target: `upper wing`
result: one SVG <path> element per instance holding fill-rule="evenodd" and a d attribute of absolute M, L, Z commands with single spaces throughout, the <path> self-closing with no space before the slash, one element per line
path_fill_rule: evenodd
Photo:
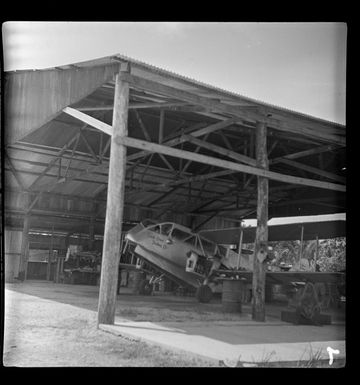
<path fill-rule="evenodd" d="M 323 221 L 301 222 L 284 224 L 272 225 L 268 225 L 268 241 L 275 241 L 298 240 L 301 238 L 301 229 L 303 226 L 303 240 L 312 240 L 317 238 L 322 239 L 327 239 L 346 236 L 346 220 L 321 220 Z M 255 243 L 256 227 L 244 227 L 242 228 L 232 228 L 209 230 L 203 230 L 199 232 L 199 234 L 210 240 L 219 244 L 238 244 L 239 242 L 241 229 L 243 233 L 243 243 Z"/>
<path fill-rule="evenodd" d="M 297 272 L 266 272 L 266 281 L 271 284 L 287 284 L 295 282 L 330 283 L 342 283 L 345 278 L 345 274 L 336 272 L 331 273 L 329 272 L 304 272 L 301 271 Z M 224 274 L 237 276 L 242 279 L 248 283 L 252 282 L 252 271 L 244 271 L 240 272 L 238 271 L 218 270 L 218 275 Z"/>

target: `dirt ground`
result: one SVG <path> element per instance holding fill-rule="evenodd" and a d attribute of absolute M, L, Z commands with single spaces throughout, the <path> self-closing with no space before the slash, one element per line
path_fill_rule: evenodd
<path fill-rule="evenodd" d="M 151 346 L 145 343 L 121 338 L 98 330 L 96 326 L 96 311 L 97 303 L 93 295 L 84 298 L 84 302 L 79 307 L 65 302 L 76 302 L 76 296 L 71 296 L 71 285 L 58 285 L 33 281 L 33 283 L 10 284 L 6 285 L 5 296 L 5 318 L 3 360 L 4 366 L 31 367 L 66 367 L 70 366 L 81 367 L 161 367 L 214 366 L 214 363 L 184 354 L 175 353 L 159 347 Z M 68 291 L 68 295 L 62 293 L 62 286 L 67 286 L 64 291 Z M 43 297 L 54 297 L 51 301 Z M 57 297 L 59 301 L 53 300 Z"/>
<path fill-rule="evenodd" d="M 98 299 L 98 287 L 94 286 L 56 284 L 44 281 L 26 281 L 25 283 L 6 284 L 5 297 L 5 321 L 3 362 L 5 366 L 29 366 L 33 367 L 74 366 L 126 367 L 130 366 L 145 367 L 197 367 L 222 366 L 220 362 L 208 361 L 189 354 L 176 352 L 142 342 L 122 338 L 97 329 L 96 322 Z M 122 287 L 117 298 L 116 314 L 117 320 L 123 320 L 161 322 L 178 322 L 189 321 L 202 324 L 214 322 L 229 321 L 241 322 L 251 320 L 251 305 L 244 305 L 242 313 L 223 313 L 220 297 L 207 304 L 200 304 L 194 298 L 159 295 L 155 298 L 130 294 L 128 289 Z M 279 322 L 281 310 L 286 306 L 267 305 L 267 323 Z M 332 314 L 334 322 L 345 322 L 345 313 L 337 312 Z"/>

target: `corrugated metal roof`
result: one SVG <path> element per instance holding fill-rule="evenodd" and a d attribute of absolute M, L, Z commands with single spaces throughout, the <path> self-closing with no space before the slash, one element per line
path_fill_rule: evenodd
<path fill-rule="evenodd" d="M 274 109 L 283 112 L 292 114 L 299 118 L 309 119 L 319 123 L 328 124 L 341 128 L 345 128 L 345 125 L 313 116 L 266 102 L 256 99 L 231 91 L 229 91 L 219 87 L 207 84 L 198 80 L 176 73 L 167 69 L 161 68 L 119 53 L 109 56 L 81 62 L 64 65 L 43 69 L 33 69 L 17 71 L 8 71 L 11 73 L 30 71 L 44 71 L 56 69 L 60 70 L 64 70 L 76 67 L 80 68 L 102 66 L 108 64 L 112 64 L 116 61 L 125 62 L 130 62 L 132 69 L 136 68 L 140 70 L 150 71 L 154 74 L 170 79 L 187 84 L 187 86 L 192 86 L 198 88 L 202 88 L 208 92 L 221 93 L 223 96 L 238 99 L 242 101 L 262 107 Z"/>
<path fill-rule="evenodd" d="M 26 104 L 28 114 L 23 119 L 26 123 L 44 111 L 44 106 L 34 95 L 34 86 L 49 93 L 44 92 L 43 101 L 47 102 L 58 96 L 64 83 L 71 83 L 75 91 L 79 85 L 85 88 L 70 101 L 65 89 L 63 99 L 55 106 L 49 105 L 47 114 L 41 119 L 35 120 L 31 131 L 25 124 L 20 140 L 9 146 L 7 150 L 15 168 L 27 187 L 31 185 L 37 177 L 57 155 L 62 147 L 80 130 L 82 124 L 64 113 L 57 113 L 66 105 L 71 104 L 74 108 L 111 103 L 113 95 L 113 85 L 109 85 L 118 69 L 117 62 L 130 62 L 134 76 L 142 78 L 211 99 L 216 99 L 229 106 L 238 106 L 250 103 L 256 106 L 264 106 L 277 109 L 273 115 L 283 117 L 280 112 L 290 113 L 283 118 L 297 125 L 302 117 L 312 120 L 301 119 L 301 123 L 330 134 L 343 138 L 345 134 L 344 126 L 285 109 L 218 88 L 152 65 L 119 54 L 88 61 L 40 70 L 35 75 L 35 80 L 29 83 L 27 77 L 34 77 L 23 70 L 24 83 L 15 75 L 22 96 L 21 86 L 27 89 L 27 94 L 22 98 L 17 99 L 18 103 L 13 109 L 16 117 L 24 102 L 32 100 L 38 109 L 34 109 Z M 205 202 L 207 207 L 202 211 L 196 213 L 201 218 L 219 211 L 223 217 L 238 219 L 247 208 L 240 206 L 234 200 L 237 194 L 240 203 L 253 204 L 248 195 L 251 191 L 239 191 L 232 195 L 228 193 L 229 188 L 241 180 L 231 176 L 223 178 L 211 179 L 211 185 L 198 182 L 184 183 L 168 196 L 166 192 L 171 191 L 171 182 L 179 178 L 167 167 L 159 156 L 155 155 L 147 168 L 147 158 L 135 167 L 132 176 L 128 175 L 126 183 L 126 200 L 128 207 L 162 211 L 168 208 L 181 217 L 180 212 L 192 212 Z M 86 169 L 95 161 L 82 138 L 76 145 L 72 145 L 62 157 L 61 166 L 58 161 L 45 175 L 35 190 L 45 191 L 49 188 L 55 187 L 50 192 L 70 196 L 95 197 L 102 200 L 106 199 L 107 166 L 109 149 L 102 156 L 104 169 L 97 169 L 87 175 Z M 201 122 L 209 125 L 224 118 L 221 112 L 203 114 L 199 112 L 175 110 L 168 109 L 164 135 L 178 134 L 183 121 L 190 127 Z M 297 133 L 282 131 L 274 132 L 270 126 L 269 135 L 269 146 L 276 140 L 281 140 L 290 153 L 308 149 L 310 144 L 321 144 L 323 140 L 310 138 Z M 241 152 L 244 141 L 249 139 L 249 131 L 247 122 L 238 122 L 235 126 L 226 128 L 225 135 L 235 149 Z M 141 111 L 139 114 L 153 141 L 158 140 L 158 122 L 159 116 L 157 111 Z M 87 129 L 83 133 L 94 152 L 98 155 L 108 139 L 104 136 L 102 144 L 100 131 Z M 133 112 L 129 114 L 129 131 L 134 138 L 144 138 Z M 212 173 L 207 168 L 192 162 L 183 177 Z M 333 162 L 326 168 L 337 175 L 339 167 L 343 167 L 344 146 L 336 154 L 339 161 Z M 145 102 L 152 92 L 140 92 L 133 89 L 130 95 L 132 103 Z M 8 166 L 6 172 L 7 186 L 14 190 L 19 187 Z M 272 170 L 293 174 L 295 170 L 287 170 L 287 165 L 275 164 Z M 284 193 L 272 192 L 272 198 L 286 200 L 288 192 L 284 188 Z M 304 192 L 304 198 L 317 197 L 319 192 L 309 189 Z M 176 170 L 180 167 L 179 160 L 169 157 L 168 161 Z M 282 156 L 284 151 L 278 145 L 272 154 L 274 158 Z M 184 143 L 183 150 L 194 151 L 194 144 Z M 215 134 L 207 141 L 213 144 L 222 139 Z M 325 205 L 320 207 L 318 212 L 329 212 L 334 209 Z M 111 125 L 112 113 L 100 119 Z M 65 183 L 60 182 L 68 166 L 67 175 L 70 179 Z M 101 85 L 110 86 L 108 98 Z M 95 81 L 90 79 L 87 85 L 88 74 L 95 75 Z M 304 206 L 308 213 L 314 212 L 313 207 Z M 128 155 L 134 154 L 137 150 L 128 149 Z M 208 150 L 204 148 L 198 152 L 206 155 Z M 228 202 L 232 202 L 235 207 L 229 208 Z M 277 182 L 272 181 L 270 186 L 276 186 Z M 71 155 L 72 150 L 76 150 L 73 159 Z M 317 158 L 315 163 L 307 163 L 317 167 Z M 127 165 L 136 164 L 131 159 Z M 13 127 L 18 127 L 16 118 Z M 220 204 L 227 207 L 222 211 Z M 144 212 L 135 215 L 143 216 Z M 297 175 L 303 175 L 297 171 Z"/>

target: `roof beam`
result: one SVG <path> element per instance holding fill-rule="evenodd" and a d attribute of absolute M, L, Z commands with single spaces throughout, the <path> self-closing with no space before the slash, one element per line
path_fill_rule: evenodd
<path fill-rule="evenodd" d="M 158 93 L 191 103 L 203 106 L 217 112 L 219 112 L 239 117 L 241 119 L 247 119 L 254 122 L 260 119 L 261 115 L 259 112 L 254 111 L 254 108 L 241 107 L 225 104 L 215 100 L 197 95 L 189 92 L 171 87 L 136 76 L 124 73 L 122 75 L 122 80 L 127 82 L 134 87 Z M 322 140 L 345 145 L 346 141 L 344 137 L 332 134 L 328 134 L 324 132 L 318 132 L 310 128 L 308 128 L 303 124 L 296 122 L 289 123 L 269 116 L 267 119 L 267 125 L 281 131 L 290 132 Z M 266 110 L 265 106 L 261 108 Z"/>
<path fill-rule="evenodd" d="M 57 154 L 55 158 L 52 160 L 50 162 L 47 166 L 42 172 L 29 187 L 29 189 L 32 189 L 47 172 L 48 171 L 52 168 L 58 159 L 61 158 L 62 154 L 69 148 L 74 141 L 76 141 L 80 133 L 77 133 L 65 144 Z"/>
<path fill-rule="evenodd" d="M 197 129 L 190 134 L 195 137 L 206 135 L 217 130 L 222 129 L 230 125 L 239 120 L 238 118 L 232 118 L 224 121 L 221 121 L 211 125 Z M 180 134 L 179 136 L 172 139 L 166 140 L 163 144 L 170 147 L 174 147 L 182 143 L 186 142 L 187 138 Z M 141 151 L 137 153 L 129 156 L 128 156 L 127 160 L 134 160 L 145 155 L 146 155 L 146 151 Z M 196 125 L 192 128 L 203 126 L 203 122 L 198 125 Z"/>
<path fill-rule="evenodd" d="M 106 123 L 92 117 L 92 116 L 85 114 L 82 112 L 70 107 L 65 107 L 62 111 L 67 114 L 91 126 L 98 129 L 103 132 L 111 136 L 112 132 L 112 126 Z"/>
<path fill-rule="evenodd" d="M 164 193 L 160 196 L 154 199 L 147 203 L 148 207 L 152 207 L 165 198 L 171 194 L 176 190 L 179 188 L 177 186 L 172 188 L 171 189 Z"/>
<path fill-rule="evenodd" d="M 238 161 L 244 163 L 254 166 L 256 166 L 256 160 L 247 156 L 240 154 L 230 150 L 224 148 L 211 143 L 200 140 L 196 138 L 191 135 L 183 135 L 184 139 L 196 145 L 217 153 L 233 159 Z"/>
<path fill-rule="evenodd" d="M 307 165 L 288 159 L 281 159 L 280 162 L 299 169 L 304 170 L 317 175 L 330 179 L 340 182 L 343 184 L 347 183 L 346 182 L 346 178 L 340 176 L 320 169 Z"/>
<path fill-rule="evenodd" d="M 135 110 L 134 112 L 137 120 L 140 126 L 144 136 L 146 140 L 150 142 L 152 141 L 151 137 L 142 120 L 139 113 Z M 171 171 L 175 171 L 174 167 L 170 164 L 163 154 L 159 154 L 160 157 L 165 164 L 167 168 L 171 170 Z"/>
<path fill-rule="evenodd" d="M 161 103 L 134 103 L 129 105 L 128 108 L 136 110 L 139 109 L 161 108 L 167 108 L 183 106 L 189 105 L 189 103 L 183 102 L 174 102 L 168 103 L 165 102 Z M 113 105 L 110 105 L 106 106 L 84 107 L 77 107 L 76 109 L 79 111 L 112 111 L 113 109 Z"/>
<path fill-rule="evenodd" d="M 126 146 L 146 151 L 157 153 L 161 153 L 165 155 L 172 156 L 210 165 L 236 171 L 265 177 L 283 182 L 309 186 L 318 188 L 327 189 L 345 192 L 346 190 L 346 186 L 332 183 L 309 179 L 302 178 L 270 171 L 250 166 L 224 160 L 173 148 L 166 146 L 139 140 L 134 138 L 126 137 L 124 138 L 117 138 L 116 141 Z"/>
<path fill-rule="evenodd" d="M 271 159 L 270 159 L 269 163 L 271 164 L 275 164 L 276 163 L 281 162 L 282 159 L 295 159 L 312 155 L 319 154 L 324 152 L 331 151 L 338 148 L 342 148 L 335 145 L 325 145 L 327 146 L 322 146 L 314 148 L 307 150 L 305 150 L 291 154 Z"/>
<path fill-rule="evenodd" d="M 80 136 L 83 141 L 88 149 L 91 155 L 96 163 L 99 163 L 99 161 L 98 157 L 85 136 L 81 129 L 80 134 Z"/>
<path fill-rule="evenodd" d="M 9 157 L 9 156 L 6 151 L 4 151 L 5 159 L 8 164 L 11 171 L 14 176 L 17 183 L 22 190 L 26 190 L 26 188 L 23 182 L 18 174 L 18 172 L 13 165 Z"/>
<path fill-rule="evenodd" d="M 175 186 L 188 183 L 197 182 L 201 182 L 210 179 L 228 175 L 234 173 L 234 171 L 230 170 L 224 170 L 222 171 L 221 171 L 205 174 L 193 176 L 164 184 L 159 185 L 159 187 L 168 187 Z"/>
<path fill-rule="evenodd" d="M 184 174 L 192 162 L 191 160 L 187 160 L 189 161 L 185 164 L 180 173 L 181 175 Z M 201 147 L 199 146 L 198 145 L 194 151 L 196 153 L 198 153 L 199 152 Z M 208 137 L 209 134 L 207 134 L 204 136 L 204 140 L 206 141 Z"/>

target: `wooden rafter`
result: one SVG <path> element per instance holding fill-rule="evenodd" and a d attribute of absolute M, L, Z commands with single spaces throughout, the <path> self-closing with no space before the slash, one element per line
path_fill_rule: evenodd
<path fill-rule="evenodd" d="M 78 145 L 80 138 L 80 131 L 78 135 L 71 153 L 71 157 L 66 168 L 65 172 L 63 177 L 66 178 L 67 174 L 69 169 L 74 156 L 74 154 Z"/>
<path fill-rule="evenodd" d="M 98 129 L 111 136 L 112 132 L 112 127 L 106 123 L 99 120 L 89 115 L 85 114 L 82 112 L 70 107 L 65 107 L 62 111 L 67 114 L 89 125 Z"/>
<path fill-rule="evenodd" d="M 322 153 L 323 152 L 331 151 L 335 149 L 339 148 L 339 146 L 333 145 L 329 145 L 325 146 L 318 146 L 318 147 L 307 150 L 300 151 L 292 154 L 288 154 L 280 157 L 270 159 L 269 162 L 270 165 L 273 164 L 280 162 L 284 159 L 295 159 L 299 158 L 313 155 Z"/>
<path fill-rule="evenodd" d="M 181 137 L 181 135 L 190 133 L 195 131 L 206 126 L 207 126 L 207 124 L 203 122 L 194 124 L 188 127 L 183 127 L 186 121 L 182 121 L 180 125 L 173 130 L 175 131 L 169 134 L 165 137 L 164 138 L 162 142 L 164 143 L 168 142 L 172 139 Z"/>
<path fill-rule="evenodd" d="M 288 159 L 281 159 L 280 162 L 287 165 L 291 166 L 295 168 L 303 170 L 311 173 L 317 175 L 330 179 L 340 182 L 343 184 L 347 183 L 346 182 L 346 178 L 340 176 L 333 173 L 328 172 L 308 165 Z"/>
<path fill-rule="evenodd" d="M 165 117 L 165 112 L 162 108 L 162 110 L 160 110 L 159 125 L 159 137 L 158 141 L 160 145 L 163 141 L 164 135 Z"/>
<path fill-rule="evenodd" d="M 26 188 L 23 182 L 18 174 L 18 172 L 13 165 L 6 151 L 4 151 L 4 155 L 5 159 L 9 166 L 10 170 L 14 176 L 19 186 L 22 190 L 26 190 Z"/>
<path fill-rule="evenodd" d="M 135 109 L 134 113 L 137 120 L 141 129 L 146 140 L 150 142 L 152 141 L 151 137 L 146 127 L 141 118 L 140 114 Z M 172 171 L 175 171 L 174 167 L 173 167 L 163 154 L 159 154 L 160 157 L 166 166 L 168 168 Z"/>
<path fill-rule="evenodd" d="M 287 175 L 250 166 L 232 162 L 186 151 L 172 148 L 166 146 L 139 140 L 138 139 L 126 137 L 127 138 L 120 138 L 116 139 L 118 142 L 130 147 L 137 148 L 141 150 L 158 153 L 162 153 L 166 155 L 182 158 L 223 168 L 245 173 L 252 174 L 283 182 L 309 186 L 313 187 L 333 190 L 345 192 L 346 190 L 346 186 L 337 184 L 310 179 L 302 178 L 290 175 Z"/>
<path fill-rule="evenodd" d="M 83 141 L 85 144 L 91 155 L 96 163 L 99 163 L 99 159 L 94 150 L 90 144 L 88 140 L 84 134 L 82 130 L 80 132 L 80 136 Z"/>
<path fill-rule="evenodd" d="M 51 160 L 47 166 L 42 172 L 29 187 L 29 189 L 33 189 L 42 177 L 53 167 L 57 160 L 61 158 L 62 154 L 70 147 L 73 142 L 77 140 L 77 137 L 78 133 L 77 133 L 64 145 L 53 160 Z"/>
<path fill-rule="evenodd" d="M 111 144 L 111 138 L 108 138 L 107 142 L 103 149 L 101 153 L 100 157 L 101 161 L 105 155 L 106 152 L 109 148 Z"/>
<path fill-rule="evenodd" d="M 167 108 L 182 106 L 186 106 L 190 103 L 182 102 L 174 102 L 166 103 L 168 102 L 164 102 L 162 103 L 133 103 L 128 106 L 129 110 L 147 109 L 156 108 L 162 109 Z M 112 111 L 113 109 L 113 105 L 109 105 L 107 106 L 98 106 L 80 107 L 75 108 L 79 111 Z"/>
<path fill-rule="evenodd" d="M 100 181 L 80 179 L 82 175 L 95 173 L 94 174 L 102 177 L 107 178 L 107 163 L 103 162 L 101 166 L 93 165 L 86 163 L 89 165 L 84 168 L 76 167 L 70 167 L 63 165 L 61 169 L 70 171 L 73 173 L 68 179 L 65 172 L 62 178 L 69 180 L 74 180 L 91 183 L 107 183 L 104 181 Z M 180 183 L 176 180 L 174 182 L 173 176 L 167 174 L 162 176 L 163 179 L 169 180 L 168 182 L 157 184 L 154 181 L 154 188 L 150 187 L 154 192 L 156 189 L 163 190 L 164 188 L 171 187 L 172 183 L 178 184 L 184 184 L 188 182 L 187 177 L 182 178 Z M 46 166 L 47 162 L 40 162 L 14 158 L 15 161 L 28 164 L 34 166 Z M 208 175 L 204 174 L 200 174 L 198 179 L 197 176 L 192 176 L 192 181 L 196 181 L 196 179 L 202 180 L 212 178 L 216 178 L 217 174 Z M 23 173 L 38 176 L 42 173 L 34 170 L 22 170 L 18 169 L 14 170 L 19 174 Z M 222 186 L 225 184 L 221 180 L 213 179 L 212 184 Z M 57 179 L 57 175 L 53 173 L 46 173 L 44 176 Z M 231 172 L 226 170 L 224 171 L 220 171 L 218 176 L 225 175 Z M 128 165 L 127 171 L 131 171 L 136 164 L 135 163 L 131 165 Z M 156 177 L 159 176 L 155 173 L 151 172 L 150 175 L 147 170 L 148 175 Z M 142 175 L 140 171 L 137 175 Z M 144 191 L 149 190 L 144 187 Z M 152 156 L 150 152 L 148 156 Z M 32 190 L 36 192 L 36 189 Z"/>
<path fill-rule="evenodd" d="M 197 105 L 201 105 L 215 111 L 239 117 L 241 119 L 246 119 L 255 122 L 260 118 L 259 112 L 257 112 L 245 107 L 240 107 L 226 104 L 182 90 L 171 87 L 129 74 L 122 74 L 122 80 L 129 83 L 131 86 L 142 89 L 165 95 Z M 330 134 L 323 132 L 319 132 L 307 127 L 300 123 L 295 122 L 289 123 L 283 120 L 267 117 L 267 122 L 269 126 L 282 131 L 291 132 L 317 139 L 345 145 L 346 141 L 344 137 L 338 135 Z"/>
<path fill-rule="evenodd" d="M 164 193 L 160 196 L 154 199 L 149 202 L 148 202 L 147 206 L 149 207 L 153 207 L 154 206 L 159 202 L 170 195 L 171 194 L 179 188 L 177 186 L 172 188 L 171 189 Z"/>
<path fill-rule="evenodd" d="M 181 174 L 184 174 L 192 162 L 191 160 L 188 160 L 186 164 L 184 166 L 181 171 Z M 199 152 L 201 148 L 200 146 L 196 146 L 196 149 L 192 152 L 197 153 Z M 207 134 L 204 136 L 204 140 L 206 141 L 208 137 L 209 134 Z"/>
<path fill-rule="evenodd" d="M 184 139 L 189 142 L 194 144 L 200 147 L 202 147 L 211 151 L 225 156 L 238 161 L 242 163 L 248 164 L 254 166 L 256 166 L 256 160 L 247 156 L 240 154 L 225 148 L 196 138 L 191 135 L 183 135 Z"/>
<path fill-rule="evenodd" d="M 191 134 L 192 136 L 197 137 L 205 135 L 228 126 L 239 120 L 238 118 L 232 118 L 225 121 L 223 121 L 204 127 L 203 128 L 203 124 L 195 125 L 202 127 L 192 131 Z M 183 135 L 168 140 L 163 142 L 163 144 L 169 147 L 174 147 L 178 145 L 187 141 L 186 137 Z M 147 152 L 141 151 L 137 153 L 129 156 L 127 160 L 134 160 L 145 155 Z"/>

